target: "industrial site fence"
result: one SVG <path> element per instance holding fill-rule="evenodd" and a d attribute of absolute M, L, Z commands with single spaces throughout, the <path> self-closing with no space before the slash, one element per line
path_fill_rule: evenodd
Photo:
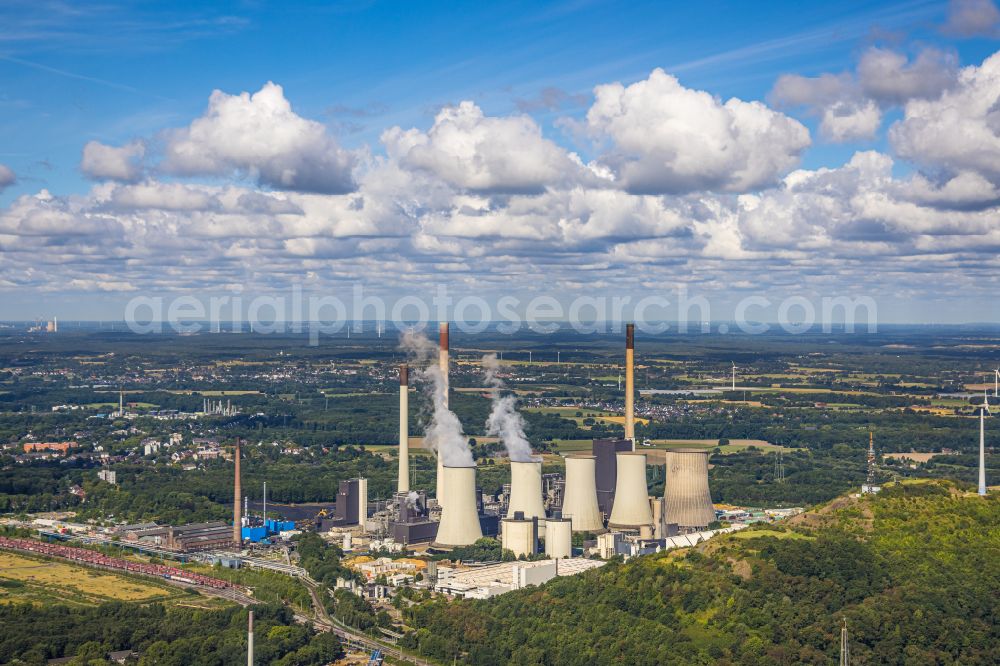
<path fill-rule="evenodd" d="M 132 561 L 106 555 L 97 551 L 23 539 L 0 537 L 0 548 L 71 560 L 91 566 L 162 578 L 187 584 L 200 585 L 217 589 L 224 589 L 233 587 L 230 582 L 196 573 L 165 565 Z"/>

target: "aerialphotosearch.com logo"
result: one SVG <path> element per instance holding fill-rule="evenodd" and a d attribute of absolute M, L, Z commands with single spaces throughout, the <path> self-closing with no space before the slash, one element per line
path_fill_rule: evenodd
<path fill-rule="evenodd" d="M 707 296 L 691 295 L 685 285 L 669 292 L 635 296 L 581 296 L 559 299 L 551 295 L 539 295 L 525 300 L 509 294 L 492 300 L 473 294 L 454 299 L 446 286 L 438 286 L 429 299 L 407 294 L 388 301 L 380 296 L 366 294 L 362 285 L 355 285 L 348 300 L 330 294 L 305 294 L 297 284 L 285 295 L 261 295 L 248 299 L 239 288 L 229 294 L 200 297 L 186 295 L 168 299 L 158 296 L 137 296 L 127 302 L 124 321 L 134 333 L 163 333 L 169 330 L 183 334 L 251 331 L 258 334 L 308 333 L 310 345 L 318 345 L 322 337 L 343 333 L 346 327 L 358 332 L 365 321 L 394 326 L 397 331 L 426 328 L 431 322 L 451 322 L 459 332 L 475 334 L 491 329 L 502 334 L 514 334 L 526 328 L 539 333 L 552 333 L 567 326 L 582 334 L 619 332 L 623 322 L 634 322 L 639 331 L 646 334 L 676 333 L 730 333 L 763 334 L 777 327 L 789 334 L 802 334 L 814 330 L 854 333 L 862 325 L 870 334 L 877 331 L 877 304 L 870 296 L 826 296 L 812 299 L 793 294 L 776 301 L 762 295 L 748 295 L 725 309 L 733 313 L 727 322 L 713 325 L 712 306 Z"/>

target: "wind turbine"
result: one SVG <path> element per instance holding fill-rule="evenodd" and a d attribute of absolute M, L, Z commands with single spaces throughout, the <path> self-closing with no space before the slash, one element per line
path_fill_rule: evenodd
<path fill-rule="evenodd" d="M 732 362 L 732 391 L 735 391 L 735 383 L 736 367 L 735 362 Z"/>
<path fill-rule="evenodd" d="M 994 397 L 1000 397 L 1000 392 L 997 391 L 1000 389 L 1000 368 L 995 369 L 995 380 Z"/>
<path fill-rule="evenodd" d="M 986 388 L 984 386 L 984 400 L 980 414 L 980 432 L 979 455 L 979 466 L 978 493 L 981 497 L 986 495 L 985 468 L 984 419 L 987 413 L 991 414 L 989 407 L 989 399 Z"/>

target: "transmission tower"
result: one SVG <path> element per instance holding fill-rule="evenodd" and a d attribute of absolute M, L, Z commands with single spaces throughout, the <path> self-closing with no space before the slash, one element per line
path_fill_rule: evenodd
<path fill-rule="evenodd" d="M 870 443 L 867 455 L 867 473 L 866 484 L 869 486 L 874 486 L 875 478 L 877 472 L 876 461 L 873 439 L 873 431 L 870 431 Z"/>
<path fill-rule="evenodd" d="M 782 452 L 780 449 L 776 454 L 774 461 L 774 478 L 777 483 L 784 483 L 785 479 L 785 468 L 783 463 Z"/>

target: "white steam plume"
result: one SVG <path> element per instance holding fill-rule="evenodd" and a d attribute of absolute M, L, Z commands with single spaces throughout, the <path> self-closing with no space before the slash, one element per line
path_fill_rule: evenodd
<path fill-rule="evenodd" d="M 475 463 L 465 435 L 458 417 L 446 407 L 447 391 L 447 382 L 437 362 L 436 355 L 438 347 L 420 332 L 406 331 L 401 338 L 401 347 L 409 356 L 411 365 L 416 367 L 415 375 L 417 379 L 422 381 L 432 404 L 431 420 L 425 431 L 425 444 L 436 452 L 446 466 L 455 467 L 474 467 Z"/>
<path fill-rule="evenodd" d="M 496 354 L 487 354 L 482 357 L 486 385 L 492 389 L 492 410 L 486 422 L 487 434 L 491 436 L 497 436 L 506 449 L 511 462 L 534 462 L 530 444 L 524 432 L 524 419 L 515 409 L 516 396 L 512 394 L 502 398 L 499 393 L 504 384 L 497 375 L 499 367 Z"/>

